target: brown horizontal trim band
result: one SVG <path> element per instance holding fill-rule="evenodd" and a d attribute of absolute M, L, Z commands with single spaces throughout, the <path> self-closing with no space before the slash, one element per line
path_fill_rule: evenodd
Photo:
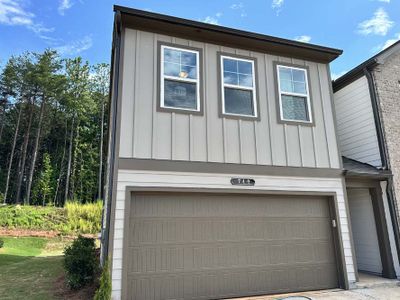
<path fill-rule="evenodd" d="M 365 173 L 361 173 L 349 171 L 345 171 L 344 175 L 346 179 L 348 178 L 352 178 L 356 179 L 358 178 L 362 179 L 381 180 L 385 180 L 393 176 L 391 173 L 392 172 L 382 171 L 381 173 L 375 174 Z"/>
<path fill-rule="evenodd" d="M 274 196 L 297 197 L 302 196 L 323 197 L 327 197 L 331 198 L 336 196 L 335 192 L 311 191 L 288 191 L 272 190 L 253 188 L 249 189 L 221 188 L 202 188 L 172 187 L 159 186 L 143 187 L 139 187 L 127 186 L 126 190 L 128 194 L 132 193 L 136 195 L 151 194 L 151 195 L 158 194 L 174 193 L 187 194 L 196 194 L 217 195 L 230 194 L 246 196 L 250 194 L 253 196 L 258 196 L 262 197 L 269 196 Z"/>
<path fill-rule="evenodd" d="M 260 175 L 306 177 L 314 177 L 337 178 L 342 177 L 344 172 L 342 169 L 326 168 L 293 167 L 275 166 L 240 164 L 225 163 L 203 162 L 179 161 L 166 160 L 148 159 L 125 158 L 119 158 L 119 169 L 132 170 L 160 171 L 183 172 L 208 173 L 216 173 L 242 175 Z"/>
<path fill-rule="evenodd" d="M 154 13 L 121 6 L 114 6 L 114 11 L 121 13 L 123 26 L 145 30 L 158 33 L 183 37 L 196 40 L 219 44 L 251 50 L 268 52 L 286 56 L 290 56 L 320 62 L 329 63 L 344 52 L 338 49 L 316 45 L 260 34 L 201 22 Z"/>

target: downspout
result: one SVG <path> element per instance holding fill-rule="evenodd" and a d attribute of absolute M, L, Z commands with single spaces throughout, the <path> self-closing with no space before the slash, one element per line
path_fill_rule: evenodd
<path fill-rule="evenodd" d="M 119 82 L 120 54 L 121 38 L 121 15 L 118 10 L 115 14 L 114 28 L 111 59 L 110 82 L 110 107 L 109 111 L 110 115 L 109 130 L 111 131 L 109 137 L 110 138 L 109 145 L 109 160 L 108 185 L 107 198 L 103 201 L 107 201 L 105 214 L 106 216 L 106 225 L 103 234 L 103 248 L 104 246 L 103 258 L 108 258 L 109 245 L 111 210 L 113 195 L 114 178 L 116 138 L 117 118 Z"/>
<path fill-rule="evenodd" d="M 372 75 L 371 70 L 366 67 L 362 70 L 367 79 L 370 94 L 375 124 L 377 132 L 378 143 L 379 147 L 382 164 L 382 170 L 390 170 L 387 148 L 386 147 L 386 141 L 384 137 L 384 133 L 382 125 L 381 118 L 379 113 L 378 100 L 374 79 Z M 400 262 L 400 236 L 398 220 L 395 205 L 395 196 L 393 192 L 393 180 L 391 175 L 387 180 L 387 194 L 390 214 L 392 222 L 394 232 L 397 254 Z"/>
<path fill-rule="evenodd" d="M 378 143 L 379 147 L 382 164 L 382 169 L 387 170 L 389 169 L 387 156 L 387 152 L 383 129 L 378 106 L 377 95 L 376 91 L 373 77 L 370 70 L 368 68 L 364 68 L 363 71 L 367 79 L 368 83 L 369 90 L 371 98 L 371 102 L 373 111 L 375 125 L 377 132 Z"/>

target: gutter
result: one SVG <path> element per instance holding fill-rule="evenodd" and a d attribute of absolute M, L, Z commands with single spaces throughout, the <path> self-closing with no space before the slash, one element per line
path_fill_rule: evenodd
<path fill-rule="evenodd" d="M 111 59 L 110 82 L 110 102 L 109 106 L 111 109 L 109 110 L 110 114 L 109 118 L 113 123 L 109 122 L 109 131 L 111 131 L 109 136 L 110 140 L 109 142 L 110 146 L 109 161 L 108 188 L 106 208 L 106 224 L 103 236 L 103 247 L 104 245 L 103 259 L 108 257 L 109 249 L 109 243 L 111 220 L 111 209 L 113 196 L 114 182 L 115 158 L 117 118 L 118 100 L 118 94 L 119 88 L 118 84 L 119 80 L 120 58 L 121 34 L 122 27 L 121 19 L 121 15 L 119 11 L 116 11 L 114 19 L 114 28 L 112 52 Z"/>
<path fill-rule="evenodd" d="M 386 142 L 385 138 L 378 106 L 378 98 L 375 85 L 373 76 L 370 68 L 364 66 L 363 73 L 367 78 L 373 111 L 374 119 L 377 132 L 377 136 L 382 164 L 382 169 L 386 171 L 390 171 L 388 156 L 388 152 L 386 146 Z M 395 197 L 394 193 L 393 180 L 392 176 L 386 179 L 387 185 L 387 194 L 390 214 L 394 232 L 396 247 L 397 251 L 397 255 L 400 262 L 400 238 L 399 225 L 395 205 Z"/>

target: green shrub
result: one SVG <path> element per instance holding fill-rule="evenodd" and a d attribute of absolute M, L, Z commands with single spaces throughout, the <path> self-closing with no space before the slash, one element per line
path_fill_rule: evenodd
<path fill-rule="evenodd" d="M 95 294 L 94 300 L 110 300 L 111 298 L 111 291 L 112 287 L 111 284 L 111 280 L 109 266 L 109 262 L 107 259 L 104 265 L 100 279 L 100 285 L 98 289 Z"/>
<path fill-rule="evenodd" d="M 78 289 L 85 286 L 87 284 L 93 282 L 98 266 L 95 248 L 95 239 L 79 236 L 73 243 L 64 250 L 64 269 L 65 267 L 67 285 L 72 289 Z"/>
<path fill-rule="evenodd" d="M 0 248 L 3 248 L 4 244 L 4 240 L 2 239 L 0 239 Z"/>
<path fill-rule="evenodd" d="M 95 234 L 101 232 L 102 203 L 101 200 L 96 202 L 92 203 L 81 204 L 77 202 L 67 202 L 65 206 L 66 215 L 68 220 L 67 226 L 66 228 L 67 232 L 86 233 Z"/>
<path fill-rule="evenodd" d="M 9 205 L 5 206 L 0 206 L 0 227 L 4 227 L 14 229 L 16 228 L 21 229 L 44 230 L 57 230 L 63 224 L 67 222 L 64 209 L 61 208 L 47 207 L 25 206 L 15 205 Z"/>
<path fill-rule="evenodd" d="M 57 231 L 66 234 L 95 234 L 101 231 L 102 202 L 98 201 L 94 203 L 82 204 L 75 202 L 68 202 L 64 208 L 58 208 L 49 206 L 45 207 L 41 206 L 30 206 L 10 205 L 0 206 L 0 227 L 15 229 Z"/>

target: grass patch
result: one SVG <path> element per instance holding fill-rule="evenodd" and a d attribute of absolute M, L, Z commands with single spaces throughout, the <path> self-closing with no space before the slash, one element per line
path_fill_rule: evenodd
<path fill-rule="evenodd" d="M 54 296 L 54 285 L 56 280 L 63 272 L 63 268 L 62 264 L 63 258 L 62 256 L 43 257 L 26 257 L 1 254 L 2 260 L 9 263 L 1 266 L 0 281 L 0 299 L 8 300 L 21 299 L 43 300 L 52 299 L 56 299 Z"/>
<path fill-rule="evenodd" d="M 1 237 L 4 241 L 4 246 L 0 251 L 0 299 L 5 299 L 9 300 L 16 299 L 29 299 L 38 300 L 57 299 L 54 295 L 54 286 L 56 279 L 63 274 L 63 259 L 62 255 L 63 241 L 59 238 L 51 239 L 28 237 Z M 53 256 L 44 257 L 40 256 L 44 254 L 48 244 L 61 243 L 56 251 L 52 251 Z"/>
<path fill-rule="evenodd" d="M 1 238 L 4 242 L 4 248 L 0 249 L 0 254 L 5 254 L 17 256 L 36 256 L 40 254 L 45 246 L 47 242 L 47 240 L 43 238 L 25 237 L 5 237 Z M 0 259 L 0 266 L 1 264 L 1 257 Z"/>

